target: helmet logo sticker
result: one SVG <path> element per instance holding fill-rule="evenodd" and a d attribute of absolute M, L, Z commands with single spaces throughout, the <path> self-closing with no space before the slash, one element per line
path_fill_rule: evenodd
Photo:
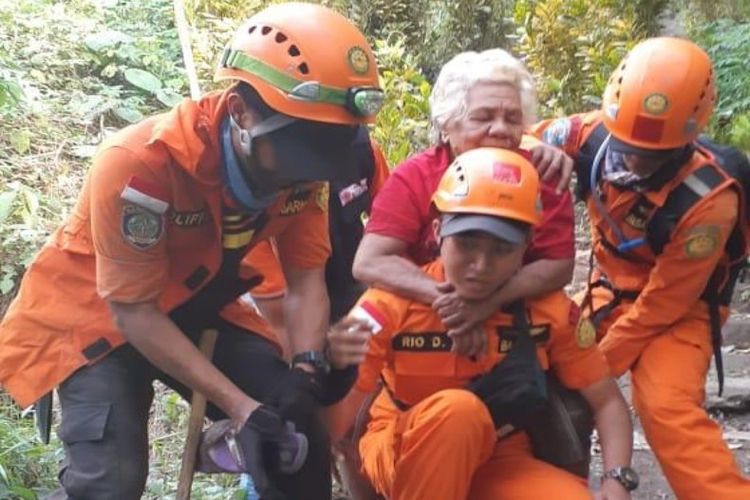
<path fill-rule="evenodd" d="M 347 59 L 350 66 L 355 73 L 361 75 L 367 74 L 370 64 L 368 56 L 364 49 L 355 45 L 347 52 Z"/>
<path fill-rule="evenodd" d="M 492 166 L 493 171 L 492 176 L 493 180 L 502 183 L 512 185 L 519 185 L 521 182 L 521 175 L 520 168 L 514 165 L 500 162 L 495 162 Z"/>
<path fill-rule="evenodd" d="M 646 112 L 653 115 L 660 115 L 664 113 L 668 108 L 670 103 L 666 95 L 659 93 L 654 93 L 647 95 L 643 102 L 643 107 Z"/>

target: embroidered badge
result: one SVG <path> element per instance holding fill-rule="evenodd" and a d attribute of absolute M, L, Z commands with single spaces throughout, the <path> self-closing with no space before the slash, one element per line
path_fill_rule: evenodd
<path fill-rule="evenodd" d="M 714 253 L 718 246 L 720 232 L 718 226 L 709 225 L 711 226 L 699 226 L 692 229 L 684 245 L 685 253 L 689 258 L 696 259 L 704 258 Z"/>
<path fill-rule="evenodd" d="M 316 203 L 321 210 L 325 212 L 328 212 L 330 191 L 329 183 L 327 182 L 320 185 L 316 194 Z"/>
<path fill-rule="evenodd" d="M 133 175 L 121 193 L 121 199 L 134 205 L 142 207 L 153 213 L 161 215 L 165 213 L 169 207 L 167 191 L 159 185 L 142 179 Z"/>
<path fill-rule="evenodd" d="M 562 147 L 567 143 L 571 129 L 571 120 L 567 118 L 560 118 L 551 123 L 549 127 L 543 132 L 542 137 L 543 142 L 556 147 Z"/>
<path fill-rule="evenodd" d="M 350 49 L 347 54 L 347 59 L 350 66 L 356 74 L 363 75 L 368 72 L 370 64 L 368 56 L 363 48 L 355 46 Z"/>
<path fill-rule="evenodd" d="M 350 317 L 360 320 L 366 323 L 371 330 L 373 334 L 379 333 L 383 328 L 386 322 L 386 321 L 382 314 L 376 309 L 374 305 L 367 301 L 363 301 L 352 309 L 352 310 L 349 314 Z"/>
<path fill-rule="evenodd" d="M 643 107 L 645 111 L 653 115 L 661 115 L 668 109 L 669 105 L 669 101 L 665 94 L 658 93 L 654 93 L 647 95 L 643 102 Z"/>
<path fill-rule="evenodd" d="M 368 182 L 367 178 L 364 178 L 342 189 L 337 193 L 342 207 L 346 206 L 355 199 L 365 194 L 368 190 Z"/>
<path fill-rule="evenodd" d="M 137 205 L 127 204 L 123 206 L 121 221 L 121 230 L 124 237 L 129 244 L 141 250 L 144 250 L 154 246 L 161 239 L 163 232 L 163 220 L 162 216 Z"/>
<path fill-rule="evenodd" d="M 596 330 L 592 321 L 588 318 L 580 318 L 580 319 L 577 325 L 575 335 L 578 346 L 583 349 L 591 347 L 596 342 Z"/>

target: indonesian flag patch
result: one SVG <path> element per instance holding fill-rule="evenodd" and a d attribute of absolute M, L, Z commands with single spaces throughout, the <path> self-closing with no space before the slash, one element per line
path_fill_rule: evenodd
<path fill-rule="evenodd" d="M 148 210 L 159 215 L 163 215 L 169 209 L 168 194 L 162 187 L 157 184 L 146 181 L 133 175 L 121 193 L 121 199 L 128 202 Z"/>
<path fill-rule="evenodd" d="M 366 323 L 371 330 L 373 334 L 379 333 L 383 328 L 386 321 L 382 314 L 368 301 L 364 301 L 350 311 L 350 317 L 360 320 Z"/>

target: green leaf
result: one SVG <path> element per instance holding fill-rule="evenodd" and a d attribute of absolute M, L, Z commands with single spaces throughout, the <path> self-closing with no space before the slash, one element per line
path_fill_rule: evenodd
<path fill-rule="evenodd" d="M 117 117 L 129 123 L 136 123 L 140 121 L 144 118 L 143 114 L 135 108 L 127 107 L 114 108 L 114 112 Z"/>
<path fill-rule="evenodd" d="M 108 30 L 87 36 L 83 44 L 90 50 L 94 52 L 100 52 L 105 49 L 113 47 L 120 43 L 131 43 L 134 39 L 127 34 L 114 30 Z"/>
<path fill-rule="evenodd" d="M 7 191 L 0 194 L 0 224 L 11 215 L 13 204 L 15 200 L 17 195 L 17 191 Z"/>
<path fill-rule="evenodd" d="M 10 273 L 4 273 L 0 279 L 0 295 L 6 295 L 11 292 L 14 287 L 15 283 L 14 279 L 13 279 L 15 275 Z"/>
<path fill-rule="evenodd" d="M 154 93 L 162 87 L 162 83 L 160 79 L 148 71 L 136 68 L 129 68 L 124 71 L 124 76 L 127 81 L 133 85 L 141 89 L 151 93 Z"/>
<path fill-rule="evenodd" d="M 11 135 L 10 140 L 11 144 L 16 151 L 21 155 L 25 154 L 29 151 L 31 143 L 31 134 L 28 130 L 22 129 L 17 131 Z"/>
<path fill-rule="evenodd" d="M 182 102 L 183 97 L 179 94 L 168 88 L 159 88 L 155 93 L 156 98 L 163 104 L 168 107 L 171 108 Z"/>

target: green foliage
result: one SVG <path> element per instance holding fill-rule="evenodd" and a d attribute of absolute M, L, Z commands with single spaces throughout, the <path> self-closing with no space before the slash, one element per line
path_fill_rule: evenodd
<path fill-rule="evenodd" d="M 631 3 L 623 0 L 518 0 L 515 9 L 515 19 L 519 25 L 516 49 L 525 57 L 526 64 L 536 76 L 540 101 L 547 112 L 557 114 L 569 114 L 598 106 L 609 75 L 629 49 L 643 34 Z"/>
<path fill-rule="evenodd" d="M 16 408 L 6 395 L 0 393 L 0 498 L 26 499 L 33 500 L 54 488 L 58 461 L 62 458 L 62 451 L 57 441 L 46 447 L 39 441 L 32 417 L 25 416 Z"/>
<path fill-rule="evenodd" d="M 708 132 L 721 142 L 726 142 L 750 151 L 750 75 L 747 70 L 750 59 L 750 46 L 747 42 L 750 38 L 750 22 L 738 23 L 728 19 L 723 19 L 695 27 L 693 35 L 698 43 L 704 47 L 713 61 L 719 97 L 713 119 Z"/>
<path fill-rule="evenodd" d="M 373 133 L 375 139 L 381 146 L 391 167 L 395 166 L 408 156 L 424 148 L 427 143 L 429 111 L 428 99 L 431 90 L 431 86 L 417 68 L 415 57 L 408 53 L 405 38 L 388 41 L 380 41 L 376 43 L 376 52 L 381 71 L 381 83 L 386 95 L 384 107 L 378 115 L 376 126 Z"/>
<path fill-rule="evenodd" d="M 0 296 L 9 295 L 14 289 L 16 281 L 31 261 L 37 250 L 48 236 L 49 232 L 46 221 L 55 211 L 57 205 L 32 188 L 17 180 L 5 184 L 0 181 L 0 244 L 2 249 L 0 255 L 6 256 L 0 265 Z"/>

